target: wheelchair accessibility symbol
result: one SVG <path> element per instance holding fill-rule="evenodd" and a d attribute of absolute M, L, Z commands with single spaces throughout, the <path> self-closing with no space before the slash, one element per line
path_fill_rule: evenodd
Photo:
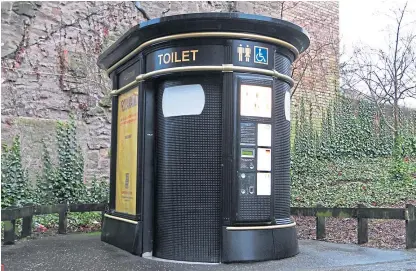
<path fill-rule="evenodd" d="M 254 61 L 255 63 L 266 64 L 267 66 L 268 62 L 268 48 L 262 47 L 254 46 Z"/>

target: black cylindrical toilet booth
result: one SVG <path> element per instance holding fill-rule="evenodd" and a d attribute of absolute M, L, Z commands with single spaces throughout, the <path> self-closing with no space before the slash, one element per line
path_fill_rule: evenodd
<path fill-rule="evenodd" d="M 112 118 L 110 196 L 109 208 L 104 216 L 101 240 L 140 256 L 192 262 L 235 262 L 279 259 L 294 256 L 298 251 L 295 223 L 290 216 L 290 114 L 291 64 L 309 45 L 308 35 L 302 28 L 285 21 L 266 17 L 236 13 L 205 13 L 173 16 L 147 21 L 131 29 L 102 54 L 98 61 L 99 66 L 107 71 L 113 83 L 112 100 Z"/>

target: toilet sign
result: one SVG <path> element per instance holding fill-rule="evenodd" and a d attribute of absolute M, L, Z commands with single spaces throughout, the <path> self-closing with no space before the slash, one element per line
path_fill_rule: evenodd
<path fill-rule="evenodd" d="M 268 62 L 268 48 L 256 46 L 254 46 L 254 61 L 255 63 L 266 64 L 267 66 Z"/>
<path fill-rule="evenodd" d="M 260 68 L 263 69 L 274 69 L 274 60 L 273 62 L 274 50 L 269 44 L 264 43 L 249 41 L 243 41 L 239 40 L 237 41 L 233 41 L 233 47 L 232 62 L 231 64 L 240 66 Z M 269 50 L 271 55 L 271 59 L 269 62 Z"/>

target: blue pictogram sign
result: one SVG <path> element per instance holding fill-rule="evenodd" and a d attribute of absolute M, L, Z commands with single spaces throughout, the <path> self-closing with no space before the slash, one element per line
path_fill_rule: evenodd
<path fill-rule="evenodd" d="M 255 63 L 266 64 L 267 66 L 268 62 L 268 48 L 262 47 L 254 46 L 254 61 Z"/>

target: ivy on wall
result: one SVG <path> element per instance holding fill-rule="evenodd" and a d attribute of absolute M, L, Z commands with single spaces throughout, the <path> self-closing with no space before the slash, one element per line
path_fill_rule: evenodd
<path fill-rule="evenodd" d="M 76 126 L 73 118 L 71 118 L 69 122 L 58 121 L 57 126 L 58 157 L 58 165 L 56 173 L 56 178 L 53 184 L 52 192 L 55 198 L 59 203 L 74 202 L 78 199 L 81 199 L 85 190 L 84 183 L 84 161 L 81 149 L 76 140 Z"/>
<path fill-rule="evenodd" d="M 356 101 L 343 97 L 338 98 L 329 106 L 320 123 L 313 122 L 311 105 L 301 101 L 300 108 L 296 115 L 293 129 L 295 133 L 292 148 L 291 174 L 292 178 L 292 204 L 296 206 L 312 206 L 319 203 L 328 206 L 353 206 L 359 203 L 375 205 L 394 203 L 409 199 L 416 199 L 416 184 L 415 180 L 416 164 L 416 152 L 415 143 L 416 137 L 415 112 L 402 116 L 399 136 L 395 141 L 392 132 L 385 122 L 390 117 L 380 118 L 374 105 L 366 101 Z M 315 128 L 320 125 L 320 129 Z"/>
<path fill-rule="evenodd" d="M 354 101 L 343 97 L 338 97 L 328 108 L 326 114 L 323 115 L 321 123 L 321 130 L 314 129 L 312 114 L 305 112 L 307 106 L 311 111 L 311 105 L 306 105 L 302 100 L 299 112 L 296 116 L 295 125 L 296 131 L 294 153 L 303 153 L 321 159 L 326 159 L 338 157 L 375 157 L 388 156 L 392 154 L 393 146 L 393 135 L 384 120 L 378 117 L 376 107 L 371 103 L 364 101 L 354 104 Z"/>
<path fill-rule="evenodd" d="M 380 118 L 373 104 L 363 101 L 357 102 L 340 96 L 329 106 L 320 123 L 313 119 L 311 105 L 302 101 L 293 123 L 295 134 L 293 138 L 291 165 L 292 189 L 292 206 L 313 206 L 319 203 L 328 206 L 354 206 L 359 203 L 378 205 L 395 203 L 410 199 L 416 199 L 416 113 L 401 114 L 400 130 L 396 139 L 383 118 Z M 42 204 L 88 202 L 100 202 L 108 200 L 108 184 L 94 179 L 88 187 L 84 182 L 84 161 L 81 150 L 76 140 L 76 121 L 71 118 L 68 122 L 57 122 L 56 132 L 58 159 L 57 163 L 53 163 L 45 141 L 42 155 L 43 167 L 37 179 L 35 188 L 31 186 L 21 161 L 20 138 L 16 137 L 11 146 L 3 145 L 2 160 L 2 207 L 19 206 L 28 203 Z"/>
<path fill-rule="evenodd" d="M 27 172 L 23 169 L 21 156 L 20 139 L 19 137 L 15 137 L 13 141 L 11 146 L 4 145 L 2 146 L 1 163 L 1 201 L 2 206 L 23 205 L 32 201 L 32 194 L 30 189 L 28 177 Z"/>
<path fill-rule="evenodd" d="M 20 137 L 15 137 L 11 146 L 3 145 L 2 162 L 1 168 L 2 174 L 2 191 L 1 195 L 2 199 L 1 208 L 12 206 L 21 206 L 28 203 L 41 204 L 96 202 L 106 202 L 108 199 L 108 183 L 105 181 L 98 181 L 95 177 L 88 187 L 84 182 L 84 160 L 81 149 L 77 142 L 76 127 L 76 122 L 72 116 L 70 120 L 65 122 L 61 121 L 57 122 L 56 132 L 58 160 L 56 164 L 52 163 L 51 155 L 47 147 L 47 143 L 43 141 L 43 148 L 42 157 L 43 165 L 41 173 L 38 175 L 34 186 L 30 183 L 21 163 L 21 158 Z"/>

